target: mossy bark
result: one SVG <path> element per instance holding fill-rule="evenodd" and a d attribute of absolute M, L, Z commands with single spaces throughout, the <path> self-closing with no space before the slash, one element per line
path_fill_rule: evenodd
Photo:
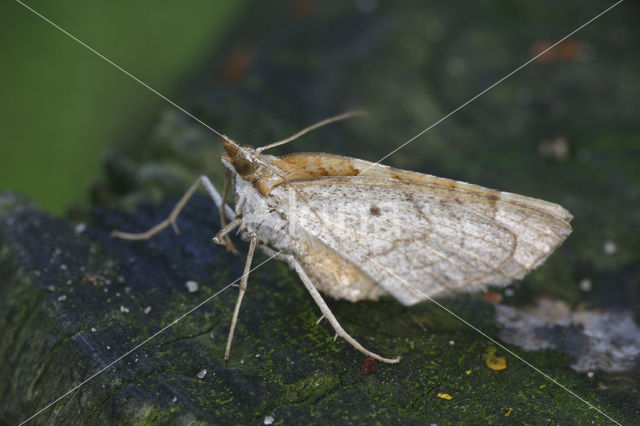
<path fill-rule="evenodd" d="M 240 276 L 243 261 L 212 244 L 209 239 L 217 227 L 207 198 L 196 197 L 179 220 L 181 235 L 166 230 L 148 242 L 130 243 L 109 238 L 109 231 L 115 227 L 142 229 L 166 216 L 173 202 L 144 207 L 131 216 L 100 209 L 85 231 L 76 233 L 72 224 L 44 213 L 26 201 L 6 194 L 2 203 L 0 268 L 3 272 L 0 333 L 1 349 L 0 409 L 4 419 L 12 423 L 28 417 L 83 381 L 87 382 L 33 419 L 37 423 L 93 424 L 232 423 L 260 422 L 268 415 L 285 424 L 302 419 L 309 422 L 449 423 L 461 421 L 479 423 L 504 420 L 508 409 L 519 422 L 589 422 L 596 412 L 522 363 L 498 349 L 498 355 L 507 356 L 507 368 L 501 372 L 488 368 L 482 356 L 492 343 L 431 303 L 406 309 L 392 300 L 368 303 L 329 302 L 348 331 L 382 354 L 404 356 L 400 365 L 377 365 L 377 372 L 366 376 L 360 371 L 364 357 L 342 341 L 334 343 L 328 324 L 315 325 L 318 311 L 295 276 L 279 262 L 268 262 L 252 274 L 229 364 L 222 361 L 229 321 L 237 290 L 231 286 L 160 334 L 156 333 Z M 551 351 L 524 355 L 529 361 L 608 413 L 625 420 L 624 408 L 598 391 L 594 382 L 570 370 L 564 357 Z M 478 296 L 443 300 L 443 304 L 491 335 L 495 335 L 491 305 Z M 185 281 L 197 280 L 200 290 L 189 294 Z M 142 346 L 113 365 L 109 364 L 142 342 Z M 438 394 L 452 395 L 452 400 L 442 399 Z M 266 258 L 258 256 L 256 265 Z"/>

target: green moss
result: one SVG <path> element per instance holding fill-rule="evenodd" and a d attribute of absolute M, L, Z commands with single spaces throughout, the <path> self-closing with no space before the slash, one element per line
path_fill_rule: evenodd
<path fill-rule="evenodd" d="M 337 377 L 331 376 L 325 377 L 311 376 L 285 386 L 285 394 L 281 401 L 283 404 L 296 404 L 305 403 L 305 405 L 311 405 L 339 386 L 339 381 Z"/>

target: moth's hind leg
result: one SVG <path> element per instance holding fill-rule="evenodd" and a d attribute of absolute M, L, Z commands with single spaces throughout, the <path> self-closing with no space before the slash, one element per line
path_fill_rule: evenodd
<path fill-rule="evenodd" d="M 112 237 L 128 240 L 145 240 L 150 238 L 171 225 L 176 233 L 180 233 L 176 221 L 183 208 L 195 192 L 199 184 L 203 185 L 213 200 L 219 210 L 223 209 L 227 217 L 233 220 L 235 218 L 235 214 L 231 208 L 225 204 L 223 199 L 217 191 L 209 179 L 203 175 L 192 185 L 182 197 L 173 209 L 168 217 L 158 224 L 146 231 L 141 233 L 129 233 L 115 230 L 111 234 Z M 229 250 L 238 253 L 229 240 L 224 242 Z"/>
<path fill-rule="evenodd" d="M 244 271 L 239 288 L 239 292 L 233 314 L 225 351 L 224 360 L 228 361 L 229 359 L 231 347 L 240 307 L 247 287 L 248 277 L 252 260 L 257 242 L 257 238 L 255 234 L 251 234 L 251 240 Z"/>
<path fill-rule="evenodd" d="M 287 255 L 279 255 L 275 257 L 288 262 L 296 271 L 307 289 L 321 311 L 322 317 L 327 319 L 336 332 L 336 337 L 342 337 L 356 349 L 366 355 L 385 363 L 393 364 L 400 362 L 400 357 L 392 358 L 386 358 L 368 350 L 352 337 L 343 329 L 318 291 L 298 261 L 293 256 Z M 265 252 L 276 253 L 266 247 Z"/>

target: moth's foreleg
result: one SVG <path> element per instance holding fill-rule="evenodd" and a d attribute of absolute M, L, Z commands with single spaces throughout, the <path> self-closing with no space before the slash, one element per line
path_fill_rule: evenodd
<path fill-rule="evenodd" d="M 223 208 L 223 202 L 222 198 L 210 181 L 206 176 L 201 176 L 187 191 L 182 197 L 173 209 L 169 216 L 163 221 L 146 231 L 141 233 L 129 233 L 115 230 L 111 233 L 112 237 L 128 240 L 145 240 L 150 238 L 171 225 L 176 233 L 180 233 L 176 223 L 177 218 L 186 204 L 195 192 L 201 182 L 212 198 L 214 202 L 219 209 Z M 230 207 L 224 204 L 224 208 L 228 217 L 235 218 L 235 214 Z"/>
<path fill-rule="evenodd" d="M 235 212 L 226 203 L 222 196 L 218 192 L 211 182 L 207 176 L 202 175 L 196 183 L 201 182 L 213 200 L 219 210 L 222 210 L 224 204 L 224 209 L 226 217 L 233 221 L 236 217 Z M 225 224 L 220 224 L 223 226 Z M 225 195 L 226 198 L 226 192 Z"/>
<path fill-rule="evenodd" d="M 213 237 L 213 241 L 217 244 L 223 245 L 227 245 L 227 241 L 229 241 L 228 234 L 242 223 L 242 218 L 237 218 L 228 224 L 227 224 Z M 235 250 L 233 246 L 231 247 Z"/>
<path fill-rule="evenodd" d="M 226 209 L 218 206 L 220 216 L 221 230 L 218 234 L 214 239 L 214 242 L 217 238 L 221 238 L 221 244 L 225 245 L 229 251 L 235 254 L 239 254 L 237 250 L 233 244 L 230 238 L 227 234 L 222 232 L 226 227 L 227 224 L 226 219 Z M 232 176 L 231 171 L 227 169 L 224 182 L 223 191 L 220 204 L 224 204 L 226 208 L 226 206 L 226 200 Z M 211 186 L 215 192 L 215 187 Z M 233 220 L 233 215 L 229 217 Z"/>
<path fill-rule="evenodd" d="M 230 351 L 239 312 L 243 297 L 247 287 L 248 277 L 253 256 L 256 248 L 257 238 L 255 234 L 251 235 L 250 245 L 244 271 L 239 288 L 239 292 L 233 314 L 229 333 L 224 358 L 225 362 L 229 360 Z"/>
<path fill-rule="evenodd" d="M 341 326 L 302 267 L 298 261 L 292 256 L 282 256 L 283 260 L 285 260 L 295 269 L 303 283 L 322 312 L 322 318 L 326 318 L 330 322 L 336 333 L 336 337 L 342 337 L 350 344 L 359 351 L 382 362 L 392 364 L 400 361 L 400 357 L 392 358 L 385 358 L 364 348 L 361 344 L 348 334 Z"/>
<path fill-rule="evenodd" d="M 224 245 L 226 246 L 227 250 L 237 255 L 239 254 L 238 250 L 236 249 L 228 235 L 222 233 L 222 229 L 226 229 L 226 217 L 233 221 L 236 220 L 236 214 L 226 203 L 226 199 L 231 178 L 231 173 L 227 171 L 224 184 L 222 197 L 217 191 L 209 179 L 204 175 L 200 177 L 200 180 L 207 191 L 210 195 L 217 207 L 220 213 L 221 229 L 219 233 L 223 238 Z"/>

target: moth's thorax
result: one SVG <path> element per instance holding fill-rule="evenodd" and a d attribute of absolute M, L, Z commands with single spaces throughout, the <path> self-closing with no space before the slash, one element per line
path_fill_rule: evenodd
<path fill-rule="evenodd" d="M 269 155 L 264 155 L 249 147 L 242 147 L 230 139 L 223 136 L 222 141 L 226 153 L 221 159 L 224 165 L 231 171 L 234 182 L 234 192 L 236 212 L 242 219 L 240 230 L 245 235 L 255 234 L 261 243 L 292 253 L 296 251 L 296 243 L 300 238 L 293 226 L 294 222 L 289 216 L 290 212 L 289 199 L 287 187 L 280 185 L 287 180 L 285 176 L 286 172 L 275 165 L 279 158 Z"/>
<path fill-rule="evenodd" d="M 269 194 L 264 195 L 250 182 L 235 174 L 234 188 L 236 208 L 237 212 L 242 219 L 241 230 L 244 234 L 255 234 L 260 242 L 278 249 L 284 249 L 288 252 L 295 251 L 296 239 L 295 231 L 291 230 L 289 213 L 287 209 L 287 191 L 281 187 Z"/>
<path fill-rule="evenodd" d="M 270 194 L 271 189 L 284 180 L 279 176 L 283 173 L 276 167 L 271 165 L 275 157 L 261 154 L 251 147 L 242 147 L 234 141 L 224 136 L 221 140 L 226 152 L 221 159 L 223 163 L 230 171 L 233 177 L 236 212 L 242 219 L 240 231 L 245 235 L 255 234 L 260 242 L 277 248 L 290 247 L 294 244 L 290 239 L 290 233 L 287 228 L 289 222 L 286 209 L 286 197 L 282 197 L 281 190 L 276 194 Z"/>

